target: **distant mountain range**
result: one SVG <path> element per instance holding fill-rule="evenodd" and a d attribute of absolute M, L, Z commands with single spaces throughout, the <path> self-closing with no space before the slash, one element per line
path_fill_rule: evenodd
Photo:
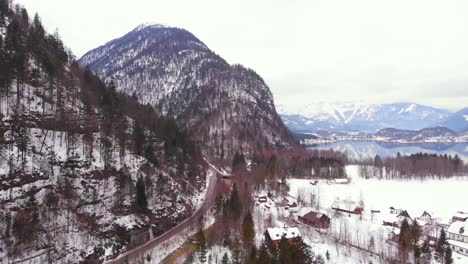
<path fill-rule="evenodd" d="M 425 139 L 429 138 L 442 137 L 446 138 L 449 137 L 453 137 L 458 134 L 454 131 L 445 127 L 440 127 L 426 128 L 419 130 L 405 130 L 390 128 L 383 129 L 374 134 L 376 135 L 374 136 L 387 138 L 395 140 L 407 140 L 416 141 Z"/>
<path fill-rule="evenodd" d="M 277 108 L 285 124 L 293 131 L 356 131 L 373 133 L 386 128 L 392 128 L 408 130 L 418 130 L 429 127 L 444 126 L 456 132 L 466 131 L 468 128 L 468 107 L 455 113 L 446 110 L 418 104 L 412 103 L 373 104 L 351 103 L 328 103 L 320 102 L 302 106 L 297 106 L 287 107 L 283 105 L 278 105 Z"/>

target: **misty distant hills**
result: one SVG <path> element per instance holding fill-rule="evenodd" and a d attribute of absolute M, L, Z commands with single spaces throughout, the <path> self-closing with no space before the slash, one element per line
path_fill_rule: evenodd
<path fill-rule="evenodd" d="M 458 132 L 467 132 L 468 130 L 468 107 L 467 107 L 451 115 L 441 123 L 441 125 L 452 129 Z"/>

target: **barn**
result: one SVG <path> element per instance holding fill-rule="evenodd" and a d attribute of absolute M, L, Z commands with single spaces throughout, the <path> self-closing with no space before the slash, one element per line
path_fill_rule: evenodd
<path fill-rule="evenodd" d="M 327 215 L 312 211 L 303 216 L 299 216 L 298 219 L 305 224 L 317 228 L 323 228 L 325 229 L 330 227 L 330 222 L 331 220 Z"/>

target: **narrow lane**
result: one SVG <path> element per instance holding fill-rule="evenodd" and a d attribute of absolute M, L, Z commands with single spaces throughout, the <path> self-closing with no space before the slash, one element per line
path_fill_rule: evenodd
<path fill-rule="evenodd" d="M 115 259 L 106 261 L 105 263 L 110 264 L 133 263 L 139 260 L 147 255 L 154 248 L 173 237 L 177 236 L 188 228 L 192 227 L 194 224 L 197 225 L 199 220 L 203 215 L 207 213 L 211 206 L 214 199 L 214 192 L 217 181 L 217 175 L 216 171 L 212 168 L 207 179 L 208 183 L 206 194 L 202 205 L 194 214 L 186 219 L 176 226 L 164 233 L 140 246 L 121 254 Z"/>

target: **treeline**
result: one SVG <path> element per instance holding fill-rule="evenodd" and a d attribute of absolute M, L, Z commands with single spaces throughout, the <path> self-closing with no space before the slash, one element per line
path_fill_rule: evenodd
<path fill-rule="evenodd" d="M 252 176 L 258 180 L 255 182 L 261 182 L 265 179 L 283 179 L 287 177 L 302 178 L 324 178 L 329 179 L 346 177 L 345 166 L 347 162 L 346 156 L 342 153 L 331 150 L 311 150 L 296 146 L 296 147 L 280 149 L 276 151 L 266 151 L 259 153 L 257 152 L 253 154 L 251 163 L 250 172 Z"/>
<path fill-rule="evenodd" d="M 361 176 L 368 178 L 370 177 L 404 179 L 421 178 L 443 178 L 468 175 L 468 164 L 462 160 L 458 155 L 453 156 L 445 154 L 445 155 L 430 154 L 426 153 L 419 153 L 408 155 L 401 155 L 399 152 L 396 157 L 382 158 L 377 155 L 374 159 L 360 162 L 360 172 Z"/>

